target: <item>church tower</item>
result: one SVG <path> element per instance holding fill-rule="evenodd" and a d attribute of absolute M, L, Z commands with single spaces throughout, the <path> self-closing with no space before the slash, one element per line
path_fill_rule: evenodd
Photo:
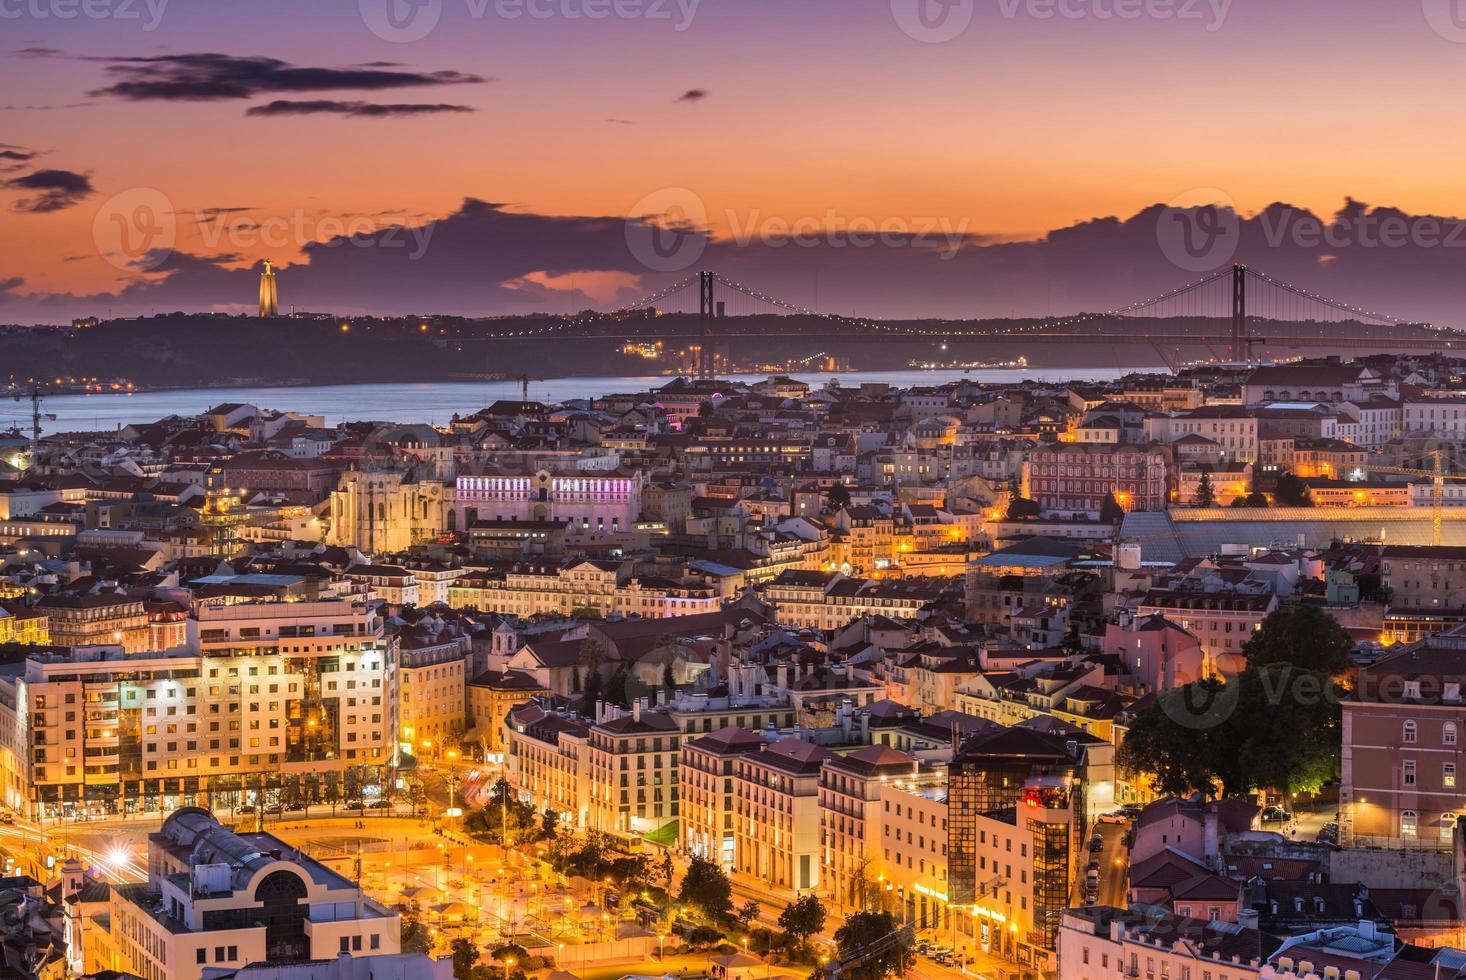
<path fill-rule="evenodd" d="M 264 270 L 261 277 L 260 288 L 260 310 L 258 315 L 262 318 L 278 316 L 278 299 L 276 277 L 273 268 L 272 261 L 267 259 L 264 263 Z"/>

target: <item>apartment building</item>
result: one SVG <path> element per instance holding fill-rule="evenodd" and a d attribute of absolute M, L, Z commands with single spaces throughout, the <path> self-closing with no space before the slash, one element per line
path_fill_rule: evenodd
<path fill-rule="evenodd" d="M 1403 435 L 1408 436 L 1426 435 L 1460 440 L 1466 438 L 1466 397 L 1436 397 L 1404 398 L 1401 406 Z"/>
<path fill-rule="evenodd" d="M 1077 514 L 1098 517 L 1106 498 L 1112 495 L 1126 511 L 1164 511 L 1168 501 L 1170 466 L 1166 449 L 1155 445 L 1061 444 L 1049 447 L 1040 446 L 1029 453 L 1023 479 L 1025 496 L 1036 501 L 1045 512 Z"/>
<path fill-rule="evenodd" d="M 1259 441 L 1260 423 L 1254 411 L 1240 406 L 1213 405 L 1170 416 L 1153 416 L 1145 420 L 1144 429 L 1146 437 L 1163 443 L 1176 443 L 1191 437 L 1198 437 L 1211 443 L 1220 459 L 1227 462 L 1259 463 Z"/>
<path fill-rule="evenodd" d="M 982 949 L 1040 968 L 1051 968 L 1063 911 L 1069 903 L 1079 837 L 1084 824 L 1083 748 L 1063 736 L 1022 728 L 1008 728 L 979 733 L 966 741 L 948 768 L 948 846 L 949 902 L 971 910 L 971 916 L 958 918 L 958 930 Z"/>
<path fill-rule="evenodd" d="M 1450 851 L 1457 818 L 1466 814 L 1466 757 L 1463 753 L 1462 734 L 1466 729 L 1466 703 L 1462 697 L 1462 683 L 1466 676 L 1466 627 L 1457 627 L 1412 645 L 1358 672 L 1355 692 L 1343 705 L 1340 819 L 1342 842 L 1347 845 Z"/>
<path fill-rule="evenodd" d="M 368 605 L 344 600 L 197 605 L 189 617 L 187 645 L 160 653 L 129 653 L 121 645 L 78 647 L 69 652 L 39 651 L 0 677 L 0 779 L 7 804 L 31 815 L 48 817 L 169 810 L 191 804 L 233 805 L 291 799 L 350 799 L 378 793 L 395 762 L 397 646 Z"/>
<path fill-rule="evenodd" d="M 672 581 L 661 577 L 642 580 L 633 575 L 630 562 L 584 559 L 557 565 L 552 563 L 520 564 L 502 573 L 465 575 L 448 586 L 449 603 L 456 608 L 465 608 L 527 618 L 542 615 L 562 615 L 593 610 L 596 615 L 640 616 L 645 619 L 660 619 L 717 612 L 724 601 L 718 588 L 695 579 Z"/>
<path fill-rule="evenodd" d="M 771 743 L 761 752 L 741 755 L 734 764 L 734 837 L 736 870 L 778 889 L 806 892 L 820 887 L 821 827 L 819 788 L 821 767 L 831 755 L 830 751 L 794 736 Z"/>
<path fill-rule="evenodd" d="M 207 810 L 187 806 L 169 815 L 158 832 L 149 835 L 148 882 L 112 886 L 110 928 L 117 962 L 108 967 L 149 980 L 201 980 L 207 971 L 228 970 L 252 964 L 273 964 L 399 953 L 401 928 L 398 914 L 369 898 L 350 880 L 268 833 L 236 834 L 221 826 Z"/>
<path fill-rule="evenodd" d="M 573 460 L 566 461 L 571 465 L 534 468 L 527 464 L 515 472 L 458 476 L 456 483 L 456 495 L 449 511 L 450 528 L 468 528 L 480 520 L 550 521 L 568 525 L 570 530 L 591 533 L 613 533 L 633 529 L 639 516 L 645 480 L 643 473 L 601 472 L 590 467 L 616 466 L 618 456 L 584 460 L 584 468 Z"/>
<path fill-rule="evenodd" d="M 531 702 L 508 712 L 504 724 L 504 758 L 507 778 L 522 800 L 531 803 L 540 812 L 548 808 L 567 816 L 568 822 L 578 829 L 589 826 L 592 794 L 600 791 L 592 787 L 589 754 L 586 750 L 590 735 L 590 724 L 569 712 L 557 712 Z"/>
<path fill-rule="evenodd" d="M 894 618 L 914 618 L 922 609 L 946 596 L 960 595 L 963 577 L 920 577 L 885 580 L 849 578 L 838 572 L 787 570 L 758 590 L 760 597 L 773 606 L 778 623 L 794 627 L 832 630 L 844 626 L 853 619 L 867 615 L 882 615 Z"/>
<path fill-rule="evenodd" d="M 399 631 L 398 698 L 398 730 L 401 751 L 417 756 L 431 755 L 434 748 L 457 742 L 467 729 L 467 683 L 472 647 L 472 639 L 455 624 L 446 623 L 440 619 L 429 618 Z"/>
<path fill-rule="evenodd" d="M 155 650 L 144 601 L 124 594 L 109 593 L 46 595 L 34 607 L 47 616 L 51 643 L 60 646 L 120 645 L 127 653 L 141 653 Z"/>
<path fill-rule="evenodd" d="M 649 710 L 645 699 L 638 699 L 629 713 L 601 704 L 600 715 L 590 727 L 585 751 L 590 779 L 588 827 L 612 833 L 647 833 L 657 830 L 678 817 L 678 787 L 680 750 L 683 737 L 674 719 L 666 712 Z"/>
<path fill-rule="evenodd" d="M 767 743 L 763 737 L 737 726 L 729 726 L 686 741 L 682 745 L 678 782 L 681 846 L 685 853 L 717 864 L 727 872 L 736 866 L 734 783 L 736 763 L 743 756 L 762 751 Z"/>
<path fill-rule="evenodd" d="M 867 908 L 884 884 L 883 862 L 891 844 L 888 838 L 882 848 L 882 806 L 881 789 L 884 782 L 909 776 L 919 767 L 911 756 L 884 746 L 874 745 L 831 757 L 822 768 L 819 779 L 819 800 L 821 820 L 821 890 L 832 899 L 831 906 L 839 913 Z"/>
<path fill-rule="evenodd" d="M 1201 646 L 1205 659 L 1204 676 L 1240 671 L 1243 660 L 1243 647 L 1267 616 L 1277 609 L 1279 599 L 1271 593 L 1197 592 L 1166 590 L 1151 590 L 1144 596 L 1135 612 L 1137 620 L 1152 616 L 1162 615 L 1194 636 Z"/>

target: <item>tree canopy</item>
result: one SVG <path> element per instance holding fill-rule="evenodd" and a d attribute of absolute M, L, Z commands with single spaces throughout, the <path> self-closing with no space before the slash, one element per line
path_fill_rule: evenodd
<path fill-rule="evenodd" d="M 679 901 L 699 907 L 709 918 L 723 918 L 729 915 L 731 908 L 731 884 L 726 874 L 716 864 L 700 858 L 693 858 L 681 883 Z"/>
<path fill-rule="evenodd" d="M 826 910 L 820 901 L 813 895 L 805 895 L 788 905 L 781 913 L 778 920 L 778 925 L 789 937 L 793 946 L 802 949 L 808 942 L 809 938 L 821 932 L 825 926 Z"/>
<path fill-rule="evenodd" d="M 1194 505 L 1198 507 L 1211 507 L 1216 501 L 1215 488 L 1210 473 L 1204 471 L 1198 482 L 1193 501 Z"/>
<path fill-rule="evenodd" d="M 903 974 L 910 957 L 911 933 L 903 928 L 901 920 L 889 911 L 860 911 L 849 916 L 844 924 L 835 932 L 836 945 L 841 961 L 856 957 L 874 948 L 878 951 L 862 961 L 842 968 L 841 973 L 846 980 L 882 980 L 885 976 Z"/>
<path fill-rule="evenodd" d="M 1013 497 L 1009 504 L 1006 517 L 1011 520 L 1034 518 L 1040 517 L 1042 513 L 1042 508 L 1036 501 L 1021 497 Z"/>
<path fill-rule="evenodd" d="M 1117 760 L 1124 769 L 1152 776 L 1157 792 L 1180 795 L 1195 791 L 1240 797 L 1260 788 L 1311 792 L 1338 773 L 1343 690 L 1335 680 L 1347 672 L 1351 644 L 1347 633 L 1324 611 L 1314 606 L 1299 606 L 1271 614 L 1243 648 L 1249 660 L 1246 670 L 1225 680 L 1209 679 L 1160 693 L 1152 706 L 1137 715 L 1126 734 Z"/>

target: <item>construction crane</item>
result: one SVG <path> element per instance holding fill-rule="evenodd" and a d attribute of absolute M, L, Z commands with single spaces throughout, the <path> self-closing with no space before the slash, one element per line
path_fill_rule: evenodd
<path fill-rule="evenodd" d="M 1430 478 L 1432 485 L 1432 515 L 1433 545 L 1440 546 L 1442 542 L 1444 495 L 1444 485 L 1446 480 L 1466 481 L 1466 475 L 1447 474 L 1444 470 L 1444 456 L 1440 450 L 1433 450 L 1427 453 L 1434 465 L 1431 470 L 1369 465 L 1365 467 L 1372 473 L 1412 476 Z"/>
<path fill-rule="evenodd" d="M 39 386 L 33 385 L 27 396 L 31 402 L 32 408 L 31 415 L 32 425 L 31 460 L 32 466 L 39 455 L 39 446 L 41 435 L 41 424 L 43 420 L 54 421 L 58 418 L 54 413 L 45 413 L 41 411 L 42 395 Z M 18 402 L 23 396 L 21 392 L 17 390 L 14 395 L 14 399 Z"/>

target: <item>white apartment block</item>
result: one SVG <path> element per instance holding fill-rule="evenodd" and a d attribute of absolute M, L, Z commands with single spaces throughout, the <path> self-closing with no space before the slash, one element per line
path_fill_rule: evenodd
<path fill-rule="evenodd" d="M 187 622 L 187 645 L 162 653 L 127 653 L 119 646 L 77 647 L 65 656 L 39 652 L 0 673 L 0 787 L 9 806 L 35 816 L 169 811 L 183 805 L 232 806 L 247 803 L 360 798 L 378 792 L 395 761 L 397 648 L 370 607 L 361 602 L 327 600 L 196 606 Z"/>

